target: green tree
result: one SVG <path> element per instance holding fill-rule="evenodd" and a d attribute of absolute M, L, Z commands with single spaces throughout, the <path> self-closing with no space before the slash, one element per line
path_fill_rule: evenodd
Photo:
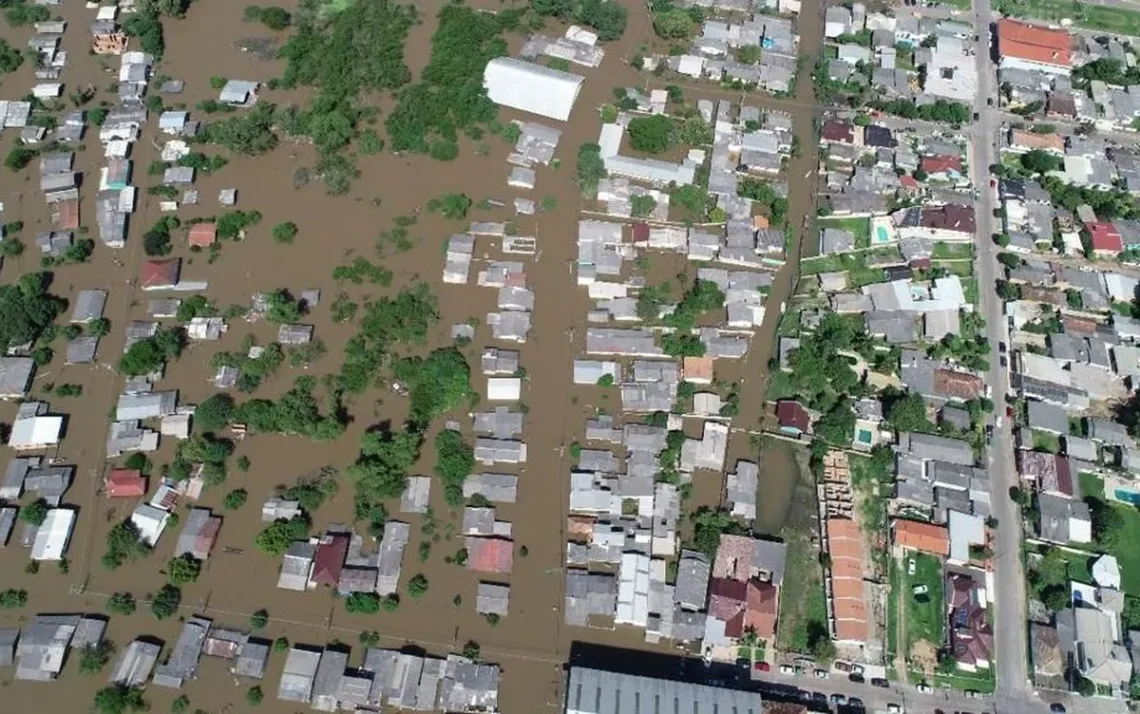
<path fill-rule="evenodd" d="M 667 116 L 659 114 L 648 117 L 638 117 L 630 120 L 627 129 L 630 140 L 630 144 L 635 150 L 654 154 L 664 152 L 671 148 L 675 141 L 673 121 Z"/>
<path fill-rule="evenodd" d="M 183 554 L 169 560 L 167 566 L 167 576 L 170 583 L 176 586 L 186 585 L 197 580 L 201 571 L 201 562 L 188 553 Z"/>
<path fill-rule="evenodd" d="M 0 609 L 17 609 L 25 606 L 28 599 L 28 595 L 26 590 L 10 589 L 0 592 Z"/>
<path fill-rule="evenodd" d="M 268 625 L 269 619 L 269 614 L 267 610 L 263 609 L 259 609 L 250 616 L 249 621 L 249 625 L 251 629 L 256 630 L 264 629 Z"/>
<path fill-rule="evenodd" d="M 21 520 L 33 526 L 39 526 L 43 524 L 48 515 L 49 507 L 45 499 L 41 498 L 19 509 L 19 516 Z"/>
<path fill-rule="evenodd" d="M 437 434 L 435 441 L 436 461 L 436 473 L 443 479 L 445 499 L 450 505 L 460 505 L 463 501 L 462 487 L 465 480 L 473 472 L 475 462 L 473 449 L 464 440 L 460 433 L 449 428 Z"/>
<path fill-rule="evenodd" d="M 263 694 L 261 688 L 255 685 L 251 687 L 247 690 L 246 697 L 248 703 L 254 706 L 259 705 L 263 699 Z"/>
<path fill-rule="evenodd" d="M 664 39 L 684 39 L 691 36 L 696 24 L 690 14 L 685 9 L 675 8 L 653 14 L 653 26 L 657 35 Z"/>
<path fill-rule="evenodd" d="M 353 592 L 345 600 L 345 607 L 346 611 L 352 614 L 375 614 L 379 612 L 380 608 L 380 597 L 375 593 Z"/>
<path fill-rule="evenodd" d="M 429 586 L 427 578 L 421 573 L 411 578 L 408 583 L 408 594 L 414 599 L 418 599 L 427 593 Z"/>
<path fill-rule="evenodd" d="M 0 352 L 6 352 L 12 347 L 34 341 L 55 319 L 64 309 L 65 302 L 46 292 L 46 273 L 29 273 L 19 277 L 16 283 L 0 286 Z"/>
<path fill-rule="evenodd" d="M 243 20 L 247 22 L 259 22 L 269 29 L 279 31 L 288 27 L 292 20 L 290 13 L 283 8 L 276 6 L 247 6 L 243 13 Z"/>
<path fill-rule="evenodd" d="M 227 426 L 233 418 L 235 407 L 234 399 L 225 393 L 215 393 L 202 402 L 194 412 L 194 419 L 195 425 L 200 431 L 209 432 L 219 431 Z"/>
<path fill-rule="evenodd" d="M 227 510 L 235 510 L 239 509 L 246 503 L 248 496 L 247 490 L 239 488 L 231 491 L 224 496 L 223 507 Z"/>
<path fill-rule="evenodd" d="M 719 547 L 722 534 L 744 534 L 744 529 L 727 511 L 719 510 L 713 510 L 707 507 L 701 507 L 691 517 L 693 524 L 693 547 L 706 555 L 711 559 L 715 558 L 716 552 Z"/>
<path fill-rule="evenodd" d="M 144 712 L 150 707 L 143 698 L 141 689 L 128 687 L 124 685 L 112 685 L 97 691 L 94 698 L 94 708 L 98 714 L 126 714 L 130 712 Z"/>
<path fill-rule="evenodd" d="M 926 405 L 921 395 L 913 392 L 908 392 L 901 397 L 895 400 L 891 404 L 887 413 L 888 420 L 895 430 L 902 432 L 929 432 L 933 426 L 927 418 Z"/>
<path fill-rule="evenodd" d="M 480 661 L 481 649 L 479 644 L 475 641 L 469 640 L 464 646 L 462 656 L 473 661 Z"/>
<path fill-rule="evenodd" d="M 115 650 L 113 643 L 108 640 L 104 639 L 97 643 L 84 646 L 81 651 L 79 669 L 82 674 L 89 675 L 100 673 L 109 661 Z"/>
<path fill-rule="evenodd" d="M 585 143 L 580 146 L 577 156 L 577 183 L 583 193 L 591 196 L 597 192 L 598 185 L 601 179 L 606 178 L 608 174 L 603 160 L 600 155 L 600 146 L 595 143 Z"/>
<path fill-rule="evenodd" d="M 427 205 L 429 211 L 441 214 L 446 218 L 454 220 L 461 220 L 465 218 L 473 202 L 469 197 L 462 193 L 449 193 L 430 200 Z"/>
<path fill-rule="evenodd" d="M 297 322 L 301 317 L 303 310 L 301 303 L 297 300 L 285 289 L 279 289 L 267 294 L 267 307 L 266 318 L 271 322 L 288 324 Z"/>
<path fill-rule="evenodd" d="M 176 614 L 181 603 L 181 589 L 172 585 L 168 584 L 162 586 L 159 590 L 153 597 L 151 601 L 151 610 L 155 617 L 160 620 L 166 619 Z"/>
<path fill-rule="evenodd" d="M 190 701 L 187 695 L 181 695 L 173 701 L 171 705 L 171 710 L 172 714 L 183 714 L 188 710 Z"/>
<path fill-rule="evenodd" d="M 137 526 L 128 520 L 117 524 L 110 529 L 106 538 L 106 552 L 101 561 L 106 569 L 113 570 L 128 561 L 136 560 L 150 553 L 150 546 L 143 541 Z"/>
<path fill-rule="evenodd" d="M 308 518 L 302 515 L 289 520 L 277 520 L 261 532 L 255 539 L 254 544 L 262 553 L 274 557 L 281 557 L 293 542 L 307 538 L 310 526 Z"/>

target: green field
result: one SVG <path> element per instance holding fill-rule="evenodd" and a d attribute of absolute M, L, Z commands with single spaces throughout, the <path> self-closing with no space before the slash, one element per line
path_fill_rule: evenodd
<path fill-rule="evenodd" d="M 788 526 L 784 533 L 787 544 L 787 564 L 784 581 L 781 589 L 777 630 L 777 646 L 780 651 L 807 653 L 812 642 L 818 638 L 827 636 L 827 623 L 828 615 L 823 583 L 823 576 L 817 553 L 807 532 Z"/>
<path fill-rule="evenodd" d="M 937 242 L 933 248 L 933 259 L 973 259 L 973 245 L 970 243 L 951 243 Z"/>
<path fill-rule="evenodd" d="M 900 580 L 906 605 L 906 617 L 907 653 L 915 643 L 924 640 L 937 648 L 942 643 L 946 613 L 943 606 L 943 592 L 942 563 L 937 557 L 921 553 L 909 553 L 899 567 Z M 914 588 L 924 584 L 928 591 L 925 595 L 917 596 L 913 593 Z M 915 563 L 915 575 L 907 575 L 908 561 L 913 559 Z M 896 596 L 896 592 L 891 594 L 892 599 Z"/>
<path fill-rule="evenodd" d="M 866 263 L 866 253 L 859 254 L 842 254 L 809 258 L 801 262 L 801 275 L 807 276 L 830 272 L 847 272 L 849 288 L 858 288 L 871 283 L 886 282 L 886 272 L 881 268 L 869 267 Z"/>
<path fill-rule="evenodd" d="M 1082 495 L 1086 498 L 1092 498 L 1102 500 L 1120 516 L 1120 527 L 1109 547 L 1105 548 L 1095 543 L 1093 549 L 1109 552 L 1117 558 L 1121 572 L 1123 589 L 1126 594 L 1140 598 L 1140 550 L 1135 545 L 1140 542 L 1140 512 L 1136 508 L 1113 501 L 1105 501 L 1102 479 L 1083 471 L 1079 476 L 1079 481 Z"/>
<path fill-rule="evenodd" d="M 993 9 L 1007 15 L 1053 21 L 1068 19 L 1078 26 L 1117 34 L 1135 36 L 1140 34 L 1140 11 L 1072 2 L 1072 0 L 997 0 Z"/>

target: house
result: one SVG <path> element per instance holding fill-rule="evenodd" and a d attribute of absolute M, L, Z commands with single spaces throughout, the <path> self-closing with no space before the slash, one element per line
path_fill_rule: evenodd
<path fill-rule="evenodd" d="M 1099 587 L 1115 590 L 1121 590 L 1121 574 L 1118 562 L 1114 556 L 1106 554 L 1101 556 L 1095 560 L 1091 569 L 1091 573 L 1093 580 Z"/>
<path fill-rule="evenodd" d="M 185 680 L 195 678 L 199 660 L 212 623 L 211 620 L 194 616 L 186 620 L 166 662 L 156 669 L 153 681 L 155 685 L 177 689 L 181 688 Z"/>
<path fill-rule="evenodd" d="M 964 564 L 970 561 L 972 556 L 970 551 L 972 546 L 984 546 L 986 542 L 986 529 L 984 519 L 979 516 L 952 510 L 948 515 L 948 521 L 950 544 L 948 562 L 956 564 Z"/>
<path fill-rule="evenodd" d="M 309 703 L 314 681 L 322 656 L 321 652 L 294 646 L 289 651 L 280 682 L 277 696 L 278 700 Z"/>
<path fill-rule="evenodd" d="M 48 406 L 41 402 L 26 402 L 20 405 L 16 420 L 12 424 L 8 445 L 15 450 L 36 450 L 49 448 L 58 444 L 63 427 L 63 416 L 45 414 Z"/>
<path fill-rule="evenodd" d="M 186 518 L 185 523 L 178 538 L 174 553 L 175 557 L 185 554 L 189 554 L 198 560 L 203 561 L 207 559 L 217 538 L 221 525 L 221 518 L 213 515 L 208 508 L 192 508 Z"/>
<path fill-rule="evenodd" d="M 1132 664 L 1126 648 L 1119 642 L 1114 616 L 1095 607 L 1080 606 L 1073 608 L 1074 624 L 1075 666 L 1082 676 L 1101 686 L 1109 687 L 1114 691 L 1127 691 L 1132 674 Z"/>
<path fill-rule="evenodd" d="M 169 519 L 170 515 L 167 511 L 150 504 L 141 504 L 135 509 L 130 518 L 131 523 L 138 529 L 140 539 L 152 547 L 156 544 Z"/>
<path fill-rule="evenodd" d="M 484 582 L 479 582 L 477 589 L 476 612 L 485 615 L 507 616 L 508 611 L 510 587 L 506 585 Z"/>
<path fill-rule="evenodd" d="M 788 400 L 782 400 L 777 403 L 776 408 L 777 421 L 782 432 L 798 437 L 811 432 L 811 416 L 807 409 L 799 402 Z"/>
<path fill-rule="evenodd" d="M 220 92 L 218 101 L 222 103 L 237 106 L 248 106 L 253 104 L 257 99 L 257 95 L 258 83 L 253 81 L 229 79 L 223 87 Z"/>
<path fill-rule="evenodd" d="M 35 361 L 29 357 L 0 357 L 0 399 L 6 400 L 23 398 L 27 394 L 35 369 Z"/>
<path fill-rule="evenodd" d="M 85 324 L 102 317 L 108 291 L 97 289 L 81 290 L 77 295 L 70 322 L 74 324 Z"/>
<path fill-rule="evenodd" d="M 1034 674 L 1039 677 L 1058 678 L 1064 676 L 1066 668 L 1066 655 L 1061 646 L 1060 636 L 1057 628 L 1037 623 L 1030 623 L 1030 636 Z"/>
<path fill-rule="evenodd" d="M 293 324 L 281 324 L 278 331 L 277 341 L 283 345 L 297 345 L 306 344 L 312 341 L 314 329 L 313 325 Z"/>
<path fill-rule="evenodd" d="M 1054 404 L 1029 399 L 1027 403 L 1027 423 L 1030 428 L 1048 432 L 1059 435 L 1067 435 L 1069 431 L 1069 425 L 1068 416 L 1064 409 Z"/>
<path fill-rule="evenodd" d="M 111 470 L 104 482 L 105 495 L 110 498 L 137 498 L 145 496 L 147 488 L 147 481 L 140 471 L 122 468 L 116 468 Z"/>
<path fill-rule="evenodd" d="M 477 572 L 504 574 L 510 573 L 513 563 L 513 541 L 491 537 L 467 536 L 465 540 L 465 546 L 468 553 L 467 568 Z"/>
<path fill-rule="evenodd" d="M 981 669 L 990 669 L 993 649 L 993 632 L 987 618 L 986 609 L 987 598 L 984 586 L 966 572 L 949 572 L 946 577 L 945 590 L 948 603 L 950 630 L 950 654 L 954 658 L 957 668 L 969 672 L 975 672 Z"/>
<path fill-rule="evenodd" d="M 188 233 L 188 242 L 191 247 L 207 248 L 215 243 L 217 239 L 217 233 L 216 224 L 209 222 L 195 223 L 190 229 Z"/>
<path fill-rule="evenodd" d="M 67 549 L 75 523 L 76 511 L 64 508 L 53 508 L 48 511 L 45 521 L 36 529 L 34 542 L 32 546 L 31 559 L 35 561 L 58 561 L 62 560 Z"/>
<path fill-rule="evenodd" d="M 55 679 L 62 669 L 67 652 L 77 629 L 80 617 L 72 615 L 37 615 L 21 632 L 15 651 L 16 667 L 15 680 L 50 681 Z"/>
<path fill-rule="evenodd" d="M 1092 541 L 1091 518 L 1088 506 L 1082 501 L 1055 494 L 1041 493 L 1038 497 L 1038 508 L 1040 513 L 1038 535 L 1043 540 L 1060 544 L 1077 543 L 1088 543 Z"/>
<path fill-rule="evenodd" d="M 263 679 L 270 652 L 270 643 L 264 640 L 252 638 L 246 638 L 239 650 L 230 671 L 235 675 L 259 680 Z"/>
<path fill-rule="evenodd" d="M 1091 246 L 1094 254 L 1099 257 L 1114 257 L 1123 252 L 1123 240 L 1121 234 L 1109 221 L 1085 223 L 1085 226 L 1089 233 Z"/>
<path fill-rule="evenodd" d="M 291 544 L 284 555 L 277 583 L 277 588 L 303 592 L 309 588 L 310 578 L 316 553 L 316 545 L 308 542 L 296 542 Z"/>
<path fill-rule="evenodd" d="M 711 567 L 706 556 L 699 552 L 688 550 L 681 550 L 674 593 L 674 600 L 680 607 L 698 613 L 706 608 L 708 585 L 711 575 Z"/>
<path fill-rule="evenodd" d="M 327 534 L 321 539 L 316 548 L 313 567 L 309 580 L 309 587 L 313 588 L 319 585 L 337 586 L 346 557 L 350 540 L 347 534 Z"/>
<path fill-rule="evenodd" d="M 950 548 L 949 532 L 945 526 L 904 519 L 894 519 L 893 524 L 895 545 L 905 550 L 913 550 L 941 557 L 949 556 Z"/>
<path fill-rule="evenodd" d="M 176 286 L 179 281 L 181 262 L 180 257 L 160 260 L 146 260 L 140 270 L 138 285 L 144 290 L 155 290 L 170 289 Z"/>
<path fill-rule="evenodd" d="M 147 683 L 159 657 L 162 648 L 159 644 L 135 639 L 121 651 L 113 664 L 109 681 L 116 684 L 129 687 L 141 687 Z"/>

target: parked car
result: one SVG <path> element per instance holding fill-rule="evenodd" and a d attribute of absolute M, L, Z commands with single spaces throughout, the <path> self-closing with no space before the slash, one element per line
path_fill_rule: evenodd
<path fill-rule="evenodd" d="M 907 572 L 908 576 L 914 576 L 916 569 L 916 560 L 912 558 L 908 560 L 907 567 Z"/>
<path fill-rule="evenodd" d="M 779 669 L 780 674 L 785 675 L 795 675 L 795 670 L 792 666 L 788 665 L 781 665 Z"/>
<path fill-rule="evenodd" d="M 818 679 L 828 679 L 829 675 L 828 671 L 824 669 L 815 669 L 814 676 Z"/>
<path fill-rule="evenodd" d="M 973 699 L 977 699 L 981 697 L 980 691 L 972 690 L 967 689 L 964 693 L 967 698 Z"/>
<path fill-rule="evenodd" d="M 1050 705 L 1050 711 L 1059 714 L 1065 714 L 1066 710 L 1065 706 L 1059 702 L 1055 702 Z"/>
<path fill-rule="evenodd" d="M 890 685 L 887 679 L 883 678 L 872 678 L 870 682 L 872 686 L 883 688 L 889 688 Z"/>
<path fill-rule="evenodd" d="M 930 588 L 925 584 L 920 584 L 913 587 L 912 592 L 915 596 L 928 594 Z"/>
<path fill-rule="evenodd" d="M 849 681 L 860 684 L 864 683 L 864 675 L 854 672 L 852 672 L 848 677 Z"/>
<path fill-rule="evenodd" d="M 755 662 L 754 667 L 755 671 L 762 672 L 770 672 L 770 665 L 766 662 L 761 661 L 759 662 Z"/>
<path fill-rule="evenodd" d="M 851 670 L 852 672 L 860 675 L 864 674 L 865 670 L 863 666 L 859 664 L 853 664 Z"/>
<path fill-rule="evenodd" d="M 839 672 L 848 673 L 852 671 L 852 665 L 848 662 L 836 660 L 833 664 L 834 669 Z"/>
<path fill-rule="evenodd" d="M 892 703 L 887 704 L 887 710 L 888 714 L 901 714 L 904 710 L 900 705 Z"/>
<path fill-rule="evenodd" d="M 918 683 L 916 686 L 916 690 L 921 693 L 931 693 L 932 689 L 928 684 L 924 683 Z"/>
<path fill-rule="evenodd" d="M 828 700 L 827 695 L 821 692 L 814 692 L 810 695 L 813 701 L 821 703 L 826 704 Z"/>
<path fill-rule="evenodd" d="M 842 694 L 835 693 L 831 695 L 831 703 L 837 706 L 841 706 L 846 705 L 847 701 L 846 697 Z"/>
<path fill-rule="evenodd" d="M 861 699 L 854 697 L 848 698 L 847 704 L 848 708 L 852 709 L 856 709 L 860 710 L 864 708 L 864 705 Z"/>

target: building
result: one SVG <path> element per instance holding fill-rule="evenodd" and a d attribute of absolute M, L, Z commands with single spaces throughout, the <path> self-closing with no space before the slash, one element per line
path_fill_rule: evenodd
<path fill-rule="evenodd" d="M 140 270 L 138 285 L 144 290 L 160 290 L 173 288 L 179 281 L 181 262 L 179 258 L 171 258 L 162 260 L 150 260 L 145 262 Z"/>
<path fill-rule="evenodd" d="M 277 585 L 278 588 L 303 592 L 308 588 L 317 546 L 307 542 L 294 542 L 288 549 L 284 555 Z"/>
<path fill-rule="evenodd" d="M 58 561 L 62 559 L 67 549 L 75 522 L 76 512 L 70 509 L 55 508 L 48 511 L 46 519 L 36 530 L 31 556 L 33 561 Z"/>
<path fill-rule="evenodd" d="M 835 639 L 841 642 L 864 643 L 868 635 L 868 618 L 862 573 L 863 569 L 862 561 L 863 555 L 862 534 L 858 526 L 850 519 L 833 517 L 826 520 L 828 553 L 830 557 L 830 606 L 833 619 L 832 630 Z"/>
<path fill-rule="evenodd" d="M 1001 58 L 1000 67 L 1003 70 L 1011 68 L 1065 75 L 1069 74 L 1072 60 L 1072 38 L 1067 31 L 1049 29 L 1007 18 L 1002 18 L 997 21 L 997 36 L 998 54 Z"/>
<path fill-rule="evenodd" d="M 157 686 L 179 689 L 187 679 L 195 678 L 199 660 L 212 624 L 211 620 L 194 616 L 186 620 L 166 662 L 156 669 L 153 682 Z"/>
<path fill-rule="evenodd" d="M 156 664 L 161 651 L 161 646 L 155 643 L 138 640 L 134 640 L 126 648 L 121 651 L 113 664 L 109 681 L 113 683 L 129 687 L 140 687 L 146 684 Z"/>
<path fill-rule="evenodd" d="M 280 700 L 309 703 L 314 682 L 322 655 L 320 651 L 304 649 L 294 646 L 289 652 L 280 681 L 277 697 Z"/>
<path fill-rule="evenodd" d="M 484 74 L 484 84 L 489 98 L 497 104 L 561 121 L 567 121 L 585 78 L 540 65 L 508 57 L 499 57 L 488 62 Z"/>
<path fill-rule="evenodd" d="M 1123 239 L 1121 234 L 1111 222 L 1087 222 L 1085 226 L 1089 233 L 1090 242 L 1094 255 L 1101 257 L 1113 257 L 1123 252 Z"/>
<path fill-rule="evenodd" d="M 797 401 L 785 400 L 776 403 L 776 414 L 779 427 L 782 432 L 797 437 L 811 432 L 811 416 L 807 409 Z"/>
<path fill-rule="evenodd" d="M 207 248 L 216 242 L 217 238 L 216 224 L 210 222 L 195 223 L 188 232 L 188 242 L 191 247 Z"/>
<path fill-rule="evenodd" d="M 914 550 L 945 558 L 949 553 L 950 544 L 948 529 L 944 526 L 903 519 L 895 519 L 893 525 L 895 545 L 905 550 Z"/>
<path fill-rule="evenodd" d="M 309 581 L 309 587 L 313 588 L 319 585 L 337 586 L 346 558 L 350 539 L 347 534 L 337 534 L 333 535 L 326 535 L 317 546 L 311 575 Z"/>
<path fill-rule="evenodd" d="M 217 538 L 221 525 L 222 519 L 211 514 L 210 508 L 192 508 L 186 518 L 185 523 L 179 535 L 174 553 L 175 557 L 185 554 L 189 554 L 198 560 L 203 561 L 207 559 Z"/>
<path fill-rule="evenodd" d="M 37 615 L 21 632 L 15 653 L 16 667 L 15 678 L 19 680 L 44 681 L 54 680 L 61 671 L 68 648 L 71 644 L 81 617 L 73 615 Z"/>
<path fill-rule="evenodd" d="M 0 398 L 5 400 L 22 398 L 27 394 L 35 369 L 35 363 L 33 359 L 28 357 L 0 357 Z"/>
<path fill-rule="evenodd" d="M 465 546 L 468 553 L 467 568 L 477 572 L 504 574 L 510 573 L 513 563 L 513 541 L 497 538 L 470 536 L 465 538 Z"/>
<path fill-rule="evenodd" d="M 672 680 L 645 677 L 582 667 L 571 667 L 565 691 L 565 714 L 612 714 L 616 712 L 654 711 L 659 702 L 661 711 L 705 713 L 710 712 L 730 712 L 734 714 L 762 714 L 762 699 L 760 693 Z"/>

